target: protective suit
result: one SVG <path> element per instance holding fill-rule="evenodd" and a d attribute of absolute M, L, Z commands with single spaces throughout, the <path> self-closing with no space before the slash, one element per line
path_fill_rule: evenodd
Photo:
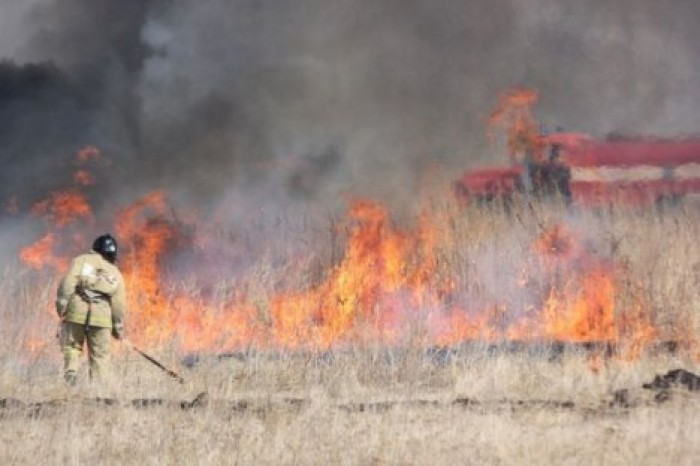
<path fill-rule="evenodd" d="M 105 237 L 100 237 L 95 242 L 94 250 L 76 257 L 72 262 L 68 271 L 59 286 L 56 304 L 57 313 L 62 320 L 61 346 L 64 357 L 64 370 L 66 381 L 73 384 L 78 370 L 84 344 L 87 344 L 90 366 L 90 379 L 103 379 L 108 373 L 110 336 L 119 339 L 123 338 L 126 309 L 125 287 L 121 273 L 113 263 L 116 258 L 116 242 L 114 242 L 114 256 L 100 252 L 99 240 Z"/>

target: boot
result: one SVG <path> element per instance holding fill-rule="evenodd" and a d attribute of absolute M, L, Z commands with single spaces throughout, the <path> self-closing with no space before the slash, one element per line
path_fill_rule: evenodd
<path fill-rule="evenodd" d="M 64 377 L 65 381 L 68 386 L 73 387 L 76 385 L 77 381 L 77 377 L 75 373 L 76 372 L 71 371 L 67 372 L 66 372 Z"/>

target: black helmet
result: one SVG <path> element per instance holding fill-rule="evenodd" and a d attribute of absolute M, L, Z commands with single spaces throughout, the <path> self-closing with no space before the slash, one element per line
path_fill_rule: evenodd
<path fill-rule="evenodd" d="M 116 262 L 117 254 L 117 244 L 116 239 L 109 234 L 104 234 L 95 239 L 93 243 L 92 250 L 102 255 L 103 258 L 109 262 L 112 263 Z"/>

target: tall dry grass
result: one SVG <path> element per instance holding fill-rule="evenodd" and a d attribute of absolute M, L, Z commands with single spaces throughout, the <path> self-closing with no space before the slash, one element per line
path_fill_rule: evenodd
<path fill-rule="evenodd" d="M 571 348 L 558 355 L 545 346 L 524 352 L 473 344 L 439 354 L 414 347 L 349 346 L 334 352 L 243 351 L 223 357 L 214 354 L 186 355 L 173 348 L 153 348 L 157 357 L 183 374 L 188 383 L 179 385 L 127 349 L 114 344 L 113 379 L 105 385 L 90 385 L 84 378 L 73 391 L 62 385 L 59 353 L 54 341 L 55 323 L 47 314 L 55 283 L 12 266 L 1 279 L 0 400 L 0 464 L 697 464 L 700 453 L 697 434 L 700 430 L 700 395 L 676 391 L 666 403 L 654 402 L 654 393 L 640 387 L 656 374 L 679 367 L 700 373 L 694 349 L 673 353 L 648 351 L 636 362 L 610 358 L 592 372 L 585 350 Z M 659 327 L 669 339 L 698 335 L 700 292 L 700 259 L 698 206 L 688 203 L 663 212 L 618 207 L 596 211 L 517 202 L 512 208 L 460 209 L 435 201 L 430 208 L 447 216 L 438 272 L 453 274 L 464 297 L 487 302 L 503 277 L 515 276 L 541 230 L 561 221 L 575 230 L 597 253 L 623 266 L 626 278 L 616 292 L 621 307 L 643 295 Z M 329 230 L 310 230 L 308 270 L 289 278 L 283 262 L 265 261 L 251 268 L 246 278 L 264 313 L 266 300 L 284 284 L 311 287 L 342 254 L 342 241 L 328 240 Z M 628 388 L 628 404 L 615 405 L 613 393 Z M 209 394 L 206 403 L 187 405 L 201 392 Z M 244 286 L 239 282 L 220 286 Z M 310 245 L 329 245 L 319 250 Z"/>

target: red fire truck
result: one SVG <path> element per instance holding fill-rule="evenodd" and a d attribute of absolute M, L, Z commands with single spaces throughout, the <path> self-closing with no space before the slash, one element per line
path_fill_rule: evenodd
<path fill-rule="evenodd" d="M 647 205 L 669 201 L 673 202 L 690 195 L 700 193 L 700 139 L 691 138 L 673 139 L 656 139 L 640 137 L 609 137 L 603 140 L 596 140 L 583 134 L 562 132 L 539 136 L 537 155 L 527 154 L 510 166 L 486 168 L 468 171 L 455 184 L 456 195 L 461 202 L 486 202 L 496 200 L 508 201 L 518 194 L 545 197 L 559 196 L 567 203 L 590 205 L 599 205 L 613 202 L 634 205 Z"/>

